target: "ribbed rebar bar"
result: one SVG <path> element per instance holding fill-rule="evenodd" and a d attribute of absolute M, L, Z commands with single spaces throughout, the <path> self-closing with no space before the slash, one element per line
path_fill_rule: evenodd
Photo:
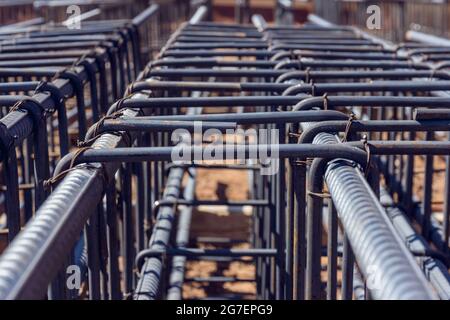
<path fill-rule="evenodd" d="M 361 171 L 345 160 L 338 160 L 328 166 L 325 174 L 325 178 L 330 194 L 337 209 L 339 216 L 350 242 L 358 264 L 365 278 L 370 280 L 372 285 L 369 289 L 373 298 L 388 300 L 423 300 L 436 299 L 436 295 L 431 289 L 424 276 L 403 242 L 397 234 L 384 210 L 365 179 Z"/>

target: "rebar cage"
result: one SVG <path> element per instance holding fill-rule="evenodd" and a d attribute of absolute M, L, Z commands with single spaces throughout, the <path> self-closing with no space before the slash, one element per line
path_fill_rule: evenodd
<path fill-rule="evenodd" d="M 1 53 L 9 68 L 0 68 L 4 78 L 1 127 L 3 190 L 9 244 L 0 257 L 0 299 L 182 299 L 184 282 L 255 282 L 257 299 L 356 299 L 450 299 L 449 255 L 450 181 L 449 102 L 450 76 L 446 59 L 448 48 L 430 44 L 427 35 L 414 33 L 411 41 L 397 46 L 353 27 L 335 25 L 312 14 L 304 25 L 268 25 L 261 16 L 252 16 L 252 24 L 229 24 L 207 21 L 208 6 L 200 6 L 188 22 L 180 24 L 154 59 L 147 63 L 153 33 L 139 30 L 154 19 L 160 7 L 153 5 L 131 21 L 96 23 L 69 35 L 56 26 L 19 37 Z M 229 240 L 212 235 L 199 242 L 189 238 L 195 207 L 216 205 L 252 207 L 251 247 L 234 248 Z M 246 201 L 209 200 L 196 197 L 197 171 L 213 169 L 247 171 L 251 197 Z M 189 260 L 236 261 L 255 265 L 254 278 L 217 277 L 197 279 L 185 277 L 186 265 Z M 274 133 L 265 140 L 250 134 L 233 144 L 215 145 L 216 157 L 241 161 L 204 161 L 215 137 L 242 129 Z M 50 60 L 38 59 L 39 52 L 19 61 L 13 54 L 31 46 L 46 46 Z M 83 288 L 67 286 L 71 267 L 79 268 Z M 262 154 L 277 166 L 269 175 Z M 65 40 L 72 48 L 54 49 Z M 187 158 L 174 160 L 179 151 Z"/>

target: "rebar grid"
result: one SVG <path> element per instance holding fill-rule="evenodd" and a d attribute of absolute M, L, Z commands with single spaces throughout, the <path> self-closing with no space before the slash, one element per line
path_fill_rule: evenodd
<path fill-rule="evenodd" d="M 0 299 L 43 298 L 50 282 L 56 295 L 48 298 L 76 298 L 82 291 L 68 290 L 66 269 L 76 246 L 82 257 L 74 262 L 81 268 L 88 299 L 183 299 L 183 282 L 239 281 L 244 279 L 225 278 L 185 279 L 186 262 L 190 260 L 243 261 L 255 263 L 255 278 L 243 280 L 256 283 L 257 299 L 450 299 L 449 255 L 449 158 L 450 154 L 448 105 L 449 77 L 445 60 L 428 54 L 445 54 L 445 50 L 417 42 L 396 46 L 354 28 L 334 25 L 315 16 L 303 26 L 280 25 L 270 26 L 259 16 L 253 16 L 254 25 L 239 25 L 204 22 L 208 7 L 200 7 L 189 22 L 180 26 L 160 52 L 125 90 L 117 90 L 122 98 L 101 111 L 106 113 L 80 137 L 80 148 L 68 153 L 54 166 L 51 193 L 0 258 Z M 181 149 L 194 158 L 203 155 L 208 146 L 202 141 L 196 145 L 184 144 L 186 140 L 172 140 L 172 133 L 182 127 L 184 138 L 194 138 L 199 121 L 204 131 L 214 129 L 216 134 L 237 128 L 272 129 L 279 133 L 278 140 L 252 145 L 230 145 L 216 151 L 222 155 L 242 156 L 248 162 L 239 168 L 248 171 L 251 199 L 237 203 L 232 201 L 207 201 L 195 197 L 196 170 L 209 168 L 236 169 L 236 164 L 211 165 L 202 161 L 173 162 L 173 151 Z M 190 237 L 193 209 L 199 205 L 252 206 L 251 249 L 230 249 L 219 245 L 215 250 L 191 247 Z M 278 169 L 273 175 L 264 175 L 259 152 L 276 146 Z M 444 203 L 437 210 L 433 191 L 438 173 L 444 176 Z M 218 107 L 228 107 L 229 113 L 208 113 Z M 448 162 L 443 174 L 438 163 Z M 417 172 L 420 163 L 424 172 Z"/>

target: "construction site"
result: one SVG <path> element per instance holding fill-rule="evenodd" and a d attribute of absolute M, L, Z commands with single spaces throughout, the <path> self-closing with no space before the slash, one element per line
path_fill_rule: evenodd
<path fill-rule="evenodd" d="M 247 301 L 310 300 L 450 300 L 450 2 L 443 0 L 290 0 L 0 0 L 0 300 L 243 300 Z M 273 311 L 271 304 L 245 305 L 239 311 L 224 304 L 223 314 L 270 315 Z M 175 314 L 208 316 L 210 309 L 191 309 L 186 303 Z"/>

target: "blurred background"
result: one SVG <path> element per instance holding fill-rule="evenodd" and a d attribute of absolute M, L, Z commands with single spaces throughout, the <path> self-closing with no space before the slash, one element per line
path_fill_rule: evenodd
<path fill-rule="evenodd" d="M 48 21 L 60 22 L 67 19 L 67 7 L 71 5 L 78 5 L 85 12 L 100 9 L 97 15 L 97 19 L 104 19 L 131 18 L 148 6 L 150 2 L 180 8 L 180 3 L 184 3 L 187 9 L 203 4 L 210 5 L 214 21 L 234 21 L 243 23 L 250 22 L 251 14 L 261 14 L 268 22 L 279 21 L 293 21 L 300 23 L 305 21 L 308 13 L 315 13 L 327 20 L 341 25 L 354 25 L 364 29 L 368 18 L 367 8 L 372 5 L 377 5 L 381 10 L 382 27 L 378 30 L 369 30 L 376 34 L 390 40 L 401 41 L 406 31 L 410 29 L 419 30 L 438 35 L 447 36 L 449 32 L 448 18 L 450 9 L 449 0 L 382 0 L 378 1 L 368 0 L 190 0 L 61 0 L 0 0 L 0 25 L 6 25 L 40 17 Z"/>

